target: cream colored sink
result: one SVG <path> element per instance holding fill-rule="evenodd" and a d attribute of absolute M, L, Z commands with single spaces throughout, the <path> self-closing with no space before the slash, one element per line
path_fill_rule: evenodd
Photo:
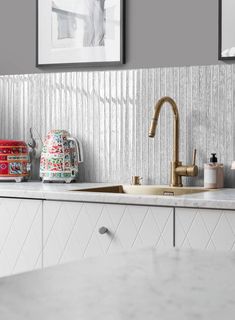
<path fill-rule="evenodd" d="M 117 186 L 99 187 L 91 188 L 76 190 L 70 190 L 72 191 L 87 192 L 110 193 L 125 194 L 148 195 L 158 195 L 173 196 L 191 194 L 209 191 L 211 191 L 210 189 L 206 189 L 201 187 L 170 187 L 166 186 L 150 185 L 142 185 L 138 186 L 130 185 L 115 185 Z"/>

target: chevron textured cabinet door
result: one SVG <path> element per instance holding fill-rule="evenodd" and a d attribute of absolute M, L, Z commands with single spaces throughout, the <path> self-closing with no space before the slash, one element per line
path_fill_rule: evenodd
<path fill-rule="evenodd" d="M 38 200 L 14 199 L 0 198 L 0 276 L 4 276 L 32 270 L 42 267 L 42 201 Z"/>
<path fill-rule="evenodd" d="M 44 267 L 81 259 L 85 257 L 104 255 L 109 253 L 141 247 L 150 246 L 160 249 L 169 248 L 173 247 L 173 208 L 139 206 L 95 203 L 62 202 L 52 201 L 44 201 L 43 214 L 43 226 L 44 230 L 43 241 L 43 263 Z M 98 230 L 104 226 L 108 231 L 102 235 Z"/>
<path fill-rule="evenodd" d="M 216 250 L 224 250 L 228 251 L 235 250 L 235 211 L 200 209 L 196 209 L 176 208 L 176 223 L 175 225 L 176 247 L 181 248 L 186 248 Z"/>

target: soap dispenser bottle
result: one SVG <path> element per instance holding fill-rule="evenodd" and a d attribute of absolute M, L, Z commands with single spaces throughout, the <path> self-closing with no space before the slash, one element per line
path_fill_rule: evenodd
<path fill-rule="evenodd" d="M 210 189 L 224 188 L 224 165 L 220 163 L 217 162 L 217 160 L 216 153 L 212 153 L 210 158 L 210 162 L 206 164 L 204 164 L 204 187 Z"/>

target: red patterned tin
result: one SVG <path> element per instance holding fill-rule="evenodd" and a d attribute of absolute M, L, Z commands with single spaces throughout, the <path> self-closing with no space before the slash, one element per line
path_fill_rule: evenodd
<path fill-rule="evenodd" d="M 22 181 L 29 176 L 30 170 L 30 162 L 28 148 L 26 143 L 22 141 L 10 140 L 0 140 L 0 180 L 14 180 L 18 182 Z"/>

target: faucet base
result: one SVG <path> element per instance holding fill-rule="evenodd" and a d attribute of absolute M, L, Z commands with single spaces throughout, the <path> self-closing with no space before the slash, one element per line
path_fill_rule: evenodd
<path fill-rule="evenodd" d="M 198 175 L 198 168 L 195 164 L 187 166 L 186 165 L 182 165 L 182 162 L 171 162 L 171 181 L 170 186 L 173 187 L 183 187 L 182 180 L 182 176 L 189 176 L 194 177 Z"/>
<path fill-rule="evenodd" d="M 181 166 L 182 166 L 182 162 L 178 162 L 174 161 L 172 162 L 171 163 L 171 181 L 170 186 L 173 187 L 183 187 L 182 181 L 182 177 L 181 176 L 177 174 L 177 168 Z"/>
<path fill-rule="evenodd" d="M 175 185 L 171 184 L 168 186 L 173 187 L 183 187 L 183 184 Z"/>

